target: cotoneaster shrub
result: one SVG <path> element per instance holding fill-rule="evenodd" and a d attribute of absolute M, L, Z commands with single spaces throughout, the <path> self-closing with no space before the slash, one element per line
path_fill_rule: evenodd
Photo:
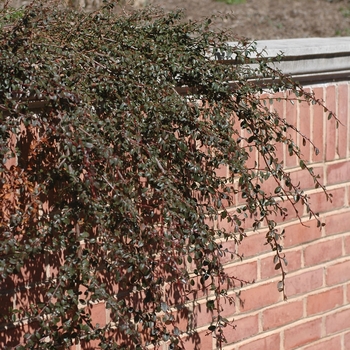
<path fill-rule="evenodd" d="M 206 308 L 217 312 L 209 331 L 215 333 L 220 347 L 224 339 L 224 328 L 229 322 L 221 316 L 218 304 L 237 280 L 223 269 L 222 258 L 233 253 L 223 249 L 221 243 L 231 238 L 239 242 L 245 237 L 244 220 L 253 213 L 255 219 L 253 229 L 267 225 L 266 241 L 276 253 L 275 262 L 282 275 L 278 288 L 284 291 L 284 258 L 279 241 L 282 232 L 277 229 L 273 214 L 287 215 L 282 203 L 303 201 L 308 206 L 308 198 L 290 178 L 276 152 L 278 146 L 285 143 L 290 154 L 300 157 L 300 152 L 289 132 L 295 128 L 268 108 L 260 97 L 263 92 L 291 91 L 298 99 L 313 103 L 321 103 L 280 72 L 272 68 L 252 43 L 241 40 L 233 48 L 225 43 L 236 39 L 228 34 L 211 31 L 210 20 L 199 23 L 182 21 L 180 12 L 165 14 L 154 8 L 117 16 L 112 2 L 106 2 L 100 10 L 89 14 L 52 3 L 35 3 L 18 12 L 5 6 L 0 15 L 0 142 L 1 152 L 0 179 L 1 215 L 0 270 L 3 281 L 15 277 L 23 266 L 39 264 L 42 259 L 56 262 L 56 269 L 39 285 L 43 298 L 23 311 L 9 308 L 4 318 L 8 325 L 23 318 L 35 326 L 18 349 L 46 349 L 67 348 L 74 343 L 98 339 L 101 349 L 139 349 L 169 341 L 171 348 L 181 348 L 181 336 L 191 329 L 178 326 L 178 315 L 185 316 L 189 300 L 200 289 L 212 292 Z M 89 310 L 98 301 L 103 301 L 111 313 L 108 325 L 96 325 Z M 276 180 L 274 193 L 265 193 L 261 184 L 272 177 Z M 263 162 L 252 167 L 247 166 L 250 155 L 257 150 Z M 315 186 L 322 186 L 310 168 L 300 159 L 300 166 L 314 178 Z M 217 229 L 217 220 L 227 220 L 233 225 L 231 230 Z M 237 193 L 245 199 L 245 204 L 229 210 Z M 228 178 L 219 176 L 217 170 L 226 166 L 229 170 Z"/>

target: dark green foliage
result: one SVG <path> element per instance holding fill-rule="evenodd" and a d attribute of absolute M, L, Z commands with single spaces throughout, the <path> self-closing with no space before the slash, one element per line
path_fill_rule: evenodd
<path fill-rule="evenodd" d="M 288 131 L 292 127 L 263 105 L 258 96 L 264 88 L 274 91 L 293 90 L 301 99 L 312 100 L 302 89 L 278 72 L 270 68 L 251 43 L 241 41 L 233 48 L 224 44 L 233 37 L 209 31 L 210 20 L 199 24 L 181 22 L 181 13 L 164 14 L 156 10 L 149 9 L 123 16 L 114 14 L 112 3 L 89 15 L 55 5 L 32 5 L 17 17 L 9 16 L 6 9 L 1 12 L 0 57 L 0 144 L 2 156 L 0 194 L 2 201 L 0 255 L 1 279 L 13 276 L 24 266 L 34 263 L 43 256 L 59 271 L 42 280 L 43 298 L 26 311 L 26 317 L 37 325 L 36 331 L 27 335 L 25 349 L 67 347 L 74 341 L 100 339 L 102 349 L 142 348 L 148 343 L 158 344 L 163 340 L 172 342 L 174 347 L 181 347 L 180 334 L 185 330 L 177 328 L 177 317 L 186 315 L 186 302 L 200 288 L 212 290 L 215 301 L 208 301 L 207 307 L 218 312 L 215 324 L 209 329 L 217 334 L 220 343 L 223 338 L 222 329 L 228 321 L 221 318 L 218 303 L 234 285 L 235 280 L 224 272 L 220 257 L 229 254 L 218 242 L 233 239 L 239 242 L 244 238 L 243 222 L 249 215 L 255 215 L 254 230 L 263 224 L 270 227 L 265 239 L 276 252 L 276 268 L 282 268 L 283 279 L 278 287 L 284 290 L 283 256 L 279 242 L 280 233 L 270 215 L 276 213 L 286 214 L 281 199 L 307 202 L 307 197 L 291 182 L 275 152 L 278 144 L 285 143 L 291 154 L 301 155 Z M 97 326 L 91 319 L 89 310 L 96 301 L 104 301 L 111 312 L 111 324 Z M 247 160 L 256 149 L 265 163 L 247 168 Z M 260 184 L 271 177 L 276 179 L 275 193 L 265 193 Z M 226 210 L 238 193 L 247 202 L 234 211 Z M 230 230 L 217 229 L 215 224 L 221 217 L 233 224 Z M 218 177 L 216 169 L 228 165 L 230 178 Z M 258 62 L 254 67 L 246 65 L 253 54 L 257 54 Z M 264 77 L 272 78 L 274 85 L 261 84 Z M 301 160 L 300 166 L 313 174 Z M 245 130 L 245 136 L 240 135 L 240 128 Z M 213 60 L 213 51 L 220 60 Z M 9 163 L 14 156 L 18 163 Z"/>

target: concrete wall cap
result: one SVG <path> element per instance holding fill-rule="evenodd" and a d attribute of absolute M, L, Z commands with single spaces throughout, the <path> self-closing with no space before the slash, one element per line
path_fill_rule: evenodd
<path fill-rule="evenodd" d="M 327 54 L 331 54 L 350 53 L 350 37 L 335 37 L 333 38 L 304 38 L 294 39 L 272 40 L 265 40 L 257 41 L 257 47 L 259 51 L 264 50 L 266 51 L 268 56 L 275 56 L 282 51 L 285 57 L 292 56 L 301 56 L 301 58 L 307 55 L 317 56 Z"/>
<path fill-rule="evenodd" d="M 302 83 L 317 83 L 321 81 L 332 81 L 349 79 L 350 75 L 350 37 L 334 37 L 330 38 L 305 38 L 293 39 L 271 40 L 262 40 L 256 42 L 258 52 L 265 51 L 265 56 L 272 58 L 282 53 L 283 55 L 281 62 L 274 63 L 275 67 L 292 76 Z M 228 43 L 233 46 L 236 43 Z"/>

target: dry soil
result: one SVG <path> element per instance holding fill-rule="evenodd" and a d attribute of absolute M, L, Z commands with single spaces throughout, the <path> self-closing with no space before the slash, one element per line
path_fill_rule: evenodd
<path fill-rule="evenodd" d="M 224 2 L 215 0 L 148 0 L 146 3 L 162 7 L 167 11 L 178 9 L 184 9 L 185 18 L 194 20 L 198 20 L 215 15 L 220 16 L 214 20 L 215 26 L 220 29 L 225 29 L 232 30 L 234 34 L 239 37 L 243 36 L 252 40 L 267 39 L 299 38 L 304 37 L 321 37 L 350 36 L 350 0 L 246 0 L 240 4 L 228 4 Z"/>

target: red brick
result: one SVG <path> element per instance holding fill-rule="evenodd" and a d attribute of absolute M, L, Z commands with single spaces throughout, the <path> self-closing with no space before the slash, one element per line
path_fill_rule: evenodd
<path fill-rule="evenodd" d="M 232 343 L 237 342 L 241 340 L 246 339 L 255 335 L 259 333 L 258 322 L 258 315 L 249 315 L 251 316 L 244 317 L 234 321 L 235 328 L 226 327 L 225 331 L 225 335 L 228 343 Z"/>
<path fill-rule="evenodd" d="M 228 167 L 225 165 L 220 165 L 218 169 L 215 170 L 215 171 L 217 177 L 227 178 L 228 172 Z"/>
<path fill-rule="evenodd" d="M 315 188 L 315 184 L 313 178 L 310 174 L 306 169 L 298 169 L 295 171 L 290 172 L 290 177 L 293 183 L 296 185 L 300 184 L 300 186 L 303 190 Z M 313 167 L 314 174 L 320 176 L 319 180 L 322 185 L 324 183 L 323 174 L 323 166 L 318 166 L 320 167 Z"/>
<path fill-rule="evenodd" d="M 327 168 L 327 186 L 341 183 L 348 182 L 350 181 L 350 161 L 344 161 L 337 163 L 328 165 Z"/>
<path fill-rule="evenodd" d="M 237 183 L 236 187 L 237 185 L 237 192 L 238 190 L 236 201 L 237 205 L 241 205 L 239 206 L 246 204 L 246 198 L 243 198 L 242 190 Z"/>
<path fill-rule="evenodd" d="M 227 209 L 229 209 L 233 207 L 236 203 L 236 196 L 234 192 L 235 186 L 235 184 L 226 184 L 225 187 L 230 189 L 231 192 L 225 192 L 225 195 L 228 197 L 224 199 L 221 199 L 222 206 Z M 198 191 L 198 197 L 200 198 L 202 197 L 200 193 Z M 231 227 L 230 230 L 232 229 Z"/>
<path fill-rule="evenodd" d="M 298 110 L 299 128 L 300 132 L 307 138 L 311 139 L 311 108 L 309 104 L 305 102 L 301 103 L 298 103 L 299 111 Z M 302 158 L 306 161 L 310 161 L 310 146 L 309 142 L 306 142 L 305 146 L 303 146 L 302 138 L 300 135 L 298 145 L 300 149 L 302 156 Z M 308 88 L 305 91 L 310 92 Z"/>
<path fill-rule="evenodd" d="M 303 348 L 303 350 L 332 350 L 341 349 L 341 336 L 337 336 L 330 339 L 323 339 L 319 342 L 316 343 L 318 344 L 313 344 L 309 346 Z"/>
<path fill-rule="evenodd" d="M 277 113 L 281 118 L 284 118 L 285 114 L 285 107 L 286 101 L 282 98 L 286 97 L 284 92 L 280 92 L 269 96 L 270 100 L 269 98 L 270 111 L 273 112 Z M 282 144 L 277 144 L 276 147 L 276 156 L 279 161 L 284 161 L 284 145 Z M 278 98 L 281 98 L 281 101 L 277 101 Z"/>
<path fill-rule="evenodd" d="M 205 301 L 204 303 L 200 303 L 195 305 L 193 308 L 193 324 L 195 328 L 199 328 L 204 326 L 206 325 L 210 325 L 213 319 L 213 312 L 207 309 Z"/>
<path fill-rule="evenodd" d="M 102 327 L 106 325 L 106 310 L 105 303 L 101 302 L 103 303 L 99 303 L 92 305 L 88 308 L 91 315 L 92 321 L 92 322 L 94 325 L 99 324 L 101 328 Z"/>
<path fill-rule="evenodd" d="M 321 237 L 321 230 L 317 226 L 316 220 L 311 220 L 304 223 L 304 225 L 298 222 L 298 223 L 285 227 L 285 233 L 283 242 L 285 247 L 290 247 L 302 244 L 308 242 L 312 241 Z"/>
<path fill-rule="evenodd" d="M 281 92 L 265 97 L 268 98 L 267 105 L 269 105 L 270 109 L 270 111 L 275 112 L 281 117 L 284 117 L 285 113 L 285 107 L 286 103 L 285 99 L 286 95 L 285 92 Z M 280 99 L 279 101 L 276 99 Z"/>
<path fill-rule="evenodd" d="M 263 280 L 269 278 L 274 277 L 281 274 L 281 272 L 278 268 L 276 271 L 275 267 L 275 263 L 273 262 L 274 256 L 272 254 L 267 257 L 260 260 L 261 280 Z"/>
<path fill-rule="evenodd" d="M 204 286 L 200 283 L 200 277 L 197 276 L 192 278 L 194 282 L 194 286 L 188 286 L 189 292 L 190 293 L 186 292 L 183 284 L 173 284 L 165 286 L 165 290 L 167 297 L 168 302 L 172 305 L 175 305 L 184 302 L 185 298 L 184 297 L 187 293 L 187 298 L 191 298 L 191 300 L 198 299 L 209 296 L 210 290 Z"/>
<path fill-rule="evenodd" d="M 224 264 L 232 262 L 239 260 L 237 256 L 236 255 L 236 243 L 233 239 L 225 242 L 221 242 L 222 247 L 222 251 L 224 251 L 224 254 L 223 255 L 220 259 L 221 263 Z M 226 251 L 227 249 L 227 252 L 225 252 Z"/>
<path fill-rule="evenodd" d="M 276 148 L 275 153 L 276 154 L 276 158 L 277 158 L 279 162 L 283 162 L 284 165 L 284 149 L 283 151 L 284 143 L 283 145 L 278 143 L 275 144 Z"/>
<path fill-rule="evenodd" d="M 307 308 L 306 306 L 307 315 L 311 315 L 333 309 L 342 305 L 343 303 L 343 291 L 342 287 L 337 287 L 339 288 L 334 288 L 326 291 L 311 295 L 307 296 Z"/>
<path fill-rule="evenodd" d="M 297 219 L 297 215 L 301 216 L 303 215 L 304 207 L 303 203 L 300 201 L 293 206 L 293 204 L 289 201 L 287 200 L 282 203 L 280 203 L 282 208 L 284 208 L 288 211 L 286 211 L 287 214 L 285 218 L 281 213 L 271 214 L 268 218 L 275 221 L 278 223 L 282 223 Z"/>
<path fill-rule="evenodd" d="M 329 266 L 326 269 L 326 283 L 328 286 L 335 285 L 337 284 L 346 282 L 350 280 L 350 260 L 346 260 Z"/>
<path fill-rule="evenodd" d="M 269 245 L 265 245 L 266 241 L 265 233 L 255 232 L 251 232 L 253 233 L 249 233 L 247 237 L 245 237 L 240 245 L 238 245 L 238 252 L 239 254 L 244 256 L 245 257 L 250 257 L 258 255 L 267 252 L 271 250 Z"/>
<path fill-rule="evenodd" d="M 328 188 L 327 192 L 333 196 L 332 199 L 327 201 L 324 193 L 322 192 L 314 193 L 309 195 L 310 197 L 309 202 L 312 209 L 315 213 L 320 213 L 330 211 L 344 207 L 345 203 L 346 195 L 345 197 L 346 191 L 346 187 L 343 187 L 330 190 Z"/>
<path fill-rule="evenodd" d="M 345 237 L 344 238 L 344 244 L 345 250 L 345 254 L 348 254 L 346 255 L 350 254 L 350 235 L 349 235 Z"/>
<path fill-rule="evenodd" d="M 274 255 L 273 255 L 266 258 L 262 259 L 260 264 L 261 268 L 261 279 L 271 278 L 271 277 L 282 274 L 280 269 L 275 270 L 275 264 L 273 263 Z M 296 249 L 298 250 L 293 250 L 285 252 L 284 252 L 288 265 L 284 267 L 285 271 L 289 272 L 294 271 L 300 268 L 301 266 L 301 260 L 302 254 L 300 249 Z"/>
<path fill-rule="evenodd" d="M 318 241 L 308 245 L 304 250 L 304 258 L 305 266 L 313 266 L 342 256 L 342 238 L 341 237 L 322 241 L 320 242 Z"/>
<path fill-rule="evenodd" d="M 272 176 L 270 176 L 266 181 L 265 179 L 263 183 L 259 182 L 259 183 L 261 187 L 259 188 L 267 194 L 267 195 L 271 195 L 273 194 L 275 190 L 279 185 L 276 181 L 276 179 Z M 261 166 L 265 167 L 266 166 L 264 162 Z"/>
<path fill-rule="evenodd" d="M 241 311 L 247 312 L 245 311 L 255 310 L 267 306 L 274 304 L 281 300 L 281 294 L 277 288 L 277 282 L 271 282 L 266 284 L 257 284 L 250 288 L 242 291 L 240 297 L 243 302 L 243 306 L 240 306 Z"/>
<path fill-rule="evenodd" d="M 347 152 L 349 147 L 348 132 L 347 133 L 348 128 L 349 118 L 349 99 L 348 84 L 340 84 L 338 87 L 338 99 L 337 97 L 338 105 L 338 112 L 337 116 L 340 122 L 338 129 L 338 138 L 337 153 L 340 158 L 344 158 L 347 156 Z"/>
<path fill-rule="evenodd" d="M 248 214 L 248 217 L 244 219 L 244 220 L 242 223 L 242 227 L 246 232 L 249 231 L 253 231 L 253 227 L 254 223 L 256 220 L 260 220 L 260 215 L 258 211 L 256 211 L 256 212 L 252 214 Z M 265 228 L 265 223 L 263 222 L 262 224 L 260 221 L 260 228 L 261 230 Z"/>
<path fill-rule="evenodd" d="M 280 349 L 280 333 L 276 333 L 256 340 L 250 341 L 246 344 L 239 346 L 238 350 L 269 350 Z"/>
<path fill-rule="evenodd" d="M 350 345 L 350 332 L 349 332 L 345 334 L 344 337 L 344 344 L 348 345 L 349 343 Z"/>
<path fill-rule="evenodd" d="M 332 119 L 326 121 L 326 160 L 334 160 L 336 156 L 336 123 L 333 117 Z M 326 87 L 326 105 L 328 109 L 332 111 L 336 111 L 336 92 L 334 84 Z"/>
<path fill-rule="evenodd" d="M 313 105 L 312 108 L 313 117 L 312 120 L 312 140 L 315 145 L 319 150 L 319 154 L 312 153 L 312 162 L 319 162 L 323 160 L 325 155 L 324 148 L 323 138 L 324 132 L 324 111 L 322 106 L 318 105 Z M 323 99 L 324 87 L 319 87 L 313 89 L 316 99 Z"/>
<path fill-rule="evenodd" d="M 281 305 L 270 308 L 271 309 L 264 310 L 262 315 L 263 319 L 263 331 L 286 325 L 302 318 L 303 314 L 303 300 L 298 301 L 290 302 L 289 301 L 285 302 Z"/>
<path fill-rule="evenodd" d="M 285 349 L 293 349 L 300 346 L 307 344 L 316 340 L 320 339 L 321 335 L 321 328 L 322 322 L 321 318 L 317 319 L 303 323 L 288 329 L 284 331 L 285 339 Z"/>
<path fill-rule="evenodd" d="M 239 280 L 241 280 L 245 282 L 251 283 L 257 279 L 257 261 L 255 260 L 256 261 L 246 262 L 231 266 L 225 269 L 225 271 L 228 275 L 228 276 L 236 278 L 239 286 Z"/>
<path fill-rule="evenodd" d="M 250 149 L 246 150 L 248 151 L 248 158 L 245 164 L 246 167 L 251 169 L 255 169 L 256 167 L 255 161 L 256 162 L 258 158 L 258 153 L 255 147 L 254 146 L 250 152 Z"/>
<path fill-rule="evenodd" d="M 172 314 L 174 318 L 174 322 L 176 327 L 182 331 L 186 331 L 188 329 L 189 325 L 190 316 L 190 312 L 188 308 L 182 308 L 182 309 L 175 311 Z M 170 329 L 174 330 L 173 325 L 169 326 L 173 328 Z"/>
<path fill-rule="evenodd" d="M 233 220 L 229 221 L 228 218 L 229 217 L 227 217 L 223 219 L 219 218 L 217 221 L 217 228 L 221 230 L 223 230 L 230 233 L 233 233 L 235 228 L 235 223 Z M 233 215 L 236 213 L 230 209 L 229 211 L 228 209 L 229 215 Z M 209 227 L 210 226 L 214 226 L 212 222 L 208 222 Z"/>
<path fill-rule="evenodd" d="M 288 297 L 313 291 L 323 286 L 323 268 L 318 268 L 318 269 L 306 271 L 294 276 L 287 276 L 286 283 L 286 293 Z"/>
<path fill-rule="evenodd" d="M 221 315 L 223 317 L 229 317 L 233 316 L 236 312 L 237 308 L 238 303 L 239 305 L 239 300 L 238 300 L 233 296 L 232 295 L 232 299 L 222 298 L 220 301 Z"/>
<path fill-rule="evenodd" d="M 346 232 L 350 232 L 350 211 L 345 211 L 347 212 L 337 213 L 332 213 L 332 214 L 325 217 L 325 231 L 326 235 L 336 234 Z"/>
<path fill-rule="evenodd" d="M 326 334 L 329 334 L 345 330 L 350 328 L 350 308 L 344 310 L 340 310 L 331 315 L 326 316 L 325 324 L 326 328 Z"/>
<path fill-rule="evenodd" d="M 297 128 L 297 103 L 292 103 L 287 101 L 286 106 L 286 119 L 287 123 L 292 125 Z M 293 167 L 298 165 L 297 157 L 293 155 L 291 156 L 290 157 L 289 153 L 287 148 L 285 152 L 286 162 L 286 167 Z M 290 136 L 292 140 L 296 140 L 297 138 L 297 133 L 293 130 L 288 128 L 287 133 Z M 289 98 L 293 98 L 296 96 L 294 95 L 290 95 Z"/>
<path fill-rule="evenodd" d="M 212 341 L 213 343 L 213 338 L 210 332 L 208 331 L 203 331 L 199 332 L 195 332 L 183 340 L 183 343 L 185 350 L 201 349 L 202 350 L 212 350 L 213 348 Z"/>

